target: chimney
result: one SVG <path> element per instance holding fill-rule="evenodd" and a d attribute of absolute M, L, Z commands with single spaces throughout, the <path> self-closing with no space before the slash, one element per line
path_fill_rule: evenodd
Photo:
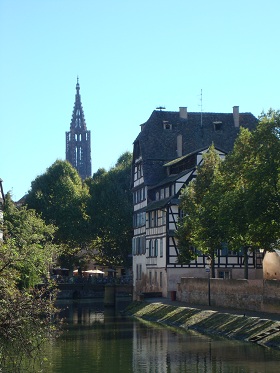
<path fill-rule="evenodd" d="M 239 126 L 239 106 L 234 106 L 233 109 L 233 113 L 234 125 L 237 129 Z"/>
<path fill-rule="evenodd" d="M 177 155 L 178 159 L 180 157 L 182 157 L 182 136 L 180 133 L 177 137 Z"/>
<path fill-rule="evenodd" d="M 182 119 L 186 119 L 188 118 L 187 107 L 179 107 L 180 118 Z"/>

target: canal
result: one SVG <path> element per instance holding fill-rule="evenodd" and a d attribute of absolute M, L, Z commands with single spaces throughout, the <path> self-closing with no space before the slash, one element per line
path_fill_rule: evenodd
<path fill-rule="evenodd" d="M 39 371 L 50 373 L 110 373 L 171 373 L 175 372 L 182 373 L 186 372 L 191 373 L 275 373 L 280 371 L 280 352 L 249 343 L 228 340 L 220 338 L 213 338 L 191 331 L 187 331 L 138 320 L 123 316 L 113 308 L 104 308 L 102 303 L 71 303 L 60 306 L 65 309 L 60 314 L 68 320 L 63 333 L 59 338 L 48 345 L 44 353 L 47 359 Z"/>

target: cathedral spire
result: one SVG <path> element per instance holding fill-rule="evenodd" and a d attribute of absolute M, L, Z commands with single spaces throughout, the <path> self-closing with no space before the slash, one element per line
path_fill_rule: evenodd
<path fill-rule="evenodd" d="M 77 77 L 76 92 L 75 101 L 73 110 L 71 123 L 70 128 L 76 129 L 74 128 L 80 128 L 86 130 L 86 124 L 84 116 L 83 108 L 82 106 L 80 92 L 79 77 Z"/>
<path fill-rule="evenodd" d="M 77 75 L 76 91 L 75 100 L 70 127 L 70 131 L 66 133 L 66 159 L 76 168 L 80 175 L 82 179 L 84 179 L 91 176 L 91 156 L 90 135 L 90 131 L 87 130 L 81 99 L 80 92 L 79 78 Z"/>

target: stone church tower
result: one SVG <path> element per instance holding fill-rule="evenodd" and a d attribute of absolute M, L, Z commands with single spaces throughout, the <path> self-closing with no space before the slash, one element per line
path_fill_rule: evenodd
<path fill-rule="evenodd" d="M 80 176 L 83 180 L 91 176 L 91 152 L 90 133 L 87 129 L 82 105 L 81 101 L 79 80 L 77 79 L 75 100 L 74 107 L 70 127 L 70 131 L 66 133 L 66 160 L 70 162 L 72 166 L 76 168 Z"/>

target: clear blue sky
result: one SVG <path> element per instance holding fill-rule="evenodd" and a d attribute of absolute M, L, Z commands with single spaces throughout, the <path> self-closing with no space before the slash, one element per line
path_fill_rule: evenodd
<path fill-rule="evenodd" d="M 4 0 L 0 0 L 0 95 L 1 115 L 0 176 L 3 180 L 4 193 L 11 191 L 15 200 L 20 199 L 30 188 L 32 181 L 58 159 L 65 159 L 65 132 L 69 130 L 75 95 L 76 79 L 79 75 L 80 89 L 87 127 L 91 132 L 91 144 L 93 172 L 101 168 L 110 169 L 124 151 L 132 151 L 132 144 L 139 131 L 139 125 L 147 120 L 156 106 L 165 106 L 167 110 L 177 111 L 180 106 L 187 106 L 189 111 L 200 111 L 200 93 L 202 88 L 202 110 L 206 112 L 231 112 L 234 105 L 239 105 L 241 112 L 251 112 L 256 116 L 270 108 L 279 109 L 280 68 L 279 27 L 280 1 L 276 0 L 171 0 Z"/>

